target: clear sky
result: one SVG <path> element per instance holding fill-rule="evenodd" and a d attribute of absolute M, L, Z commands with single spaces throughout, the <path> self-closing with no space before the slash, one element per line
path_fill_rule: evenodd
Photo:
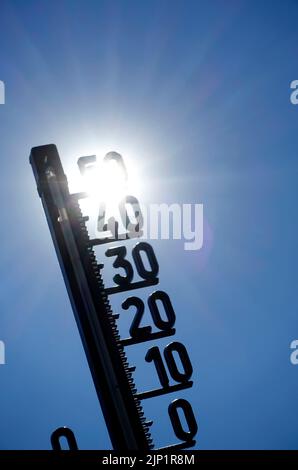
<path fill-rule="evenodd" d="M 187 346 L 194 368 L 194 386 L 191 390 L 145 402 L 146 416 L 156 418 L 152 431 L 157 445 L 166 445 L 175 441 L 167 415 L 167 406 L 171 398 L 184 397 L 191 402 L 199 424 L 197 449 L 296 449 L 298 369 L 290 363 L 290 342 L 298 337 L 297 306 L 297 206 L 298 188 L 297 136 L 298 108 L 290 103 L 290 82 L 297 79 L 298 5 L 296 1 L 130 1 L 10 1 L 2 0 L 0 7 L 0 79 L 6 83 L 6 104 L 0 106 L 0 144 L 2 219 L 0 254 L 0 339 L 6 343 L 6 366 L 0 366 L 0 449 L 50 449 L 50 434 L 58 426 L 67 425 L 74 429 L 80 449 L 110 448 L 110 443 L 101 414 L 28 159 L 31 146 L 54 143 L 58 146 L 66 172 L 77 172 L 76 161 L 79 156 L 113 150 L 119 151 L 139 174 L 140 200 L 157 202 L 204 203 L 204 248 L 198 252 L 184 251 L 182 241 L 155 241 L 153 245 L 160 264 L 160 288 L 170 294 L 177 316 L 177 339 Z M 148 343 L 140 348 L 132 347 L 128 353 L 131 363 L 137 363 L 138 390 L 156 385 L 153 366 L 143 360 Z M 129 313 L 122 312 L 123 332 L 129 323 Z M 112 298 L 113 306 L 119 311 L 120 299 Z"/>

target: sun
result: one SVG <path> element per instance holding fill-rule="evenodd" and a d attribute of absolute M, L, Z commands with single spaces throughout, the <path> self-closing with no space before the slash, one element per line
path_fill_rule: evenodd
<path fill-rule="evenodd" d="M 113 151 L 109 151 L 99 155 L 92 155 L 80 157 L 78 161 L 78 165 L 76 174 L 72 173 L 69 179 L 70 186 L 74 189 L 76 193 L 84 193 L 85 197 L 79 199 L 80 206 L 84 215 L 89 217 L 91 227 L 93 227 L 95 239 L 103 235 L 98 228 L 98 221 L 100 216 L 104 211 L 104 218 L 106 221 L 111 217 L 119 221 L 121 227 L 121 220 L 119 212 L 119 204 L 128 195 L 139 197 L 140 190 L 139 185 L 140 180 L 137 173 L 136 168 L 131 157 L 127 159 L 117 152 Z M 127 161 L 130 163 L 127 167 Z"/>
<path fill-rule="evenodd" d="M 99 202 L 105 202 L 111 204 L 116 203 L 124 197 L 127 192 L 127 171 L 122 156 L 116 152 L 108 152 L 101 161 L 95 156 L 91 156 L 93 161 L 93 162 L 82 171 L 82 175 L 84 180 L 84 185 L 90 198 L 97 200 Z M 82 162 L 84 158 L 91 158 L 89 157 L 81 157 L 80 162 Z"/>

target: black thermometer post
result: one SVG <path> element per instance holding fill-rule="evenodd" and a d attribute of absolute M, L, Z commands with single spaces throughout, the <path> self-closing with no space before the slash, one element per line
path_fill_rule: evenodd
<path fill-rule="evenodd" d="M 119 204 L 119 211 L 126 234 L 118 234 L 118 222 L 110 219 L 105 223 L 105 206 L 100 207 L 97 226 L 113 236 L 90 239 L 86 224 L 89 217 L 83 216 L 78 200 L 88 197 L 87 193 L 70 194 L 66 177 L 55 145 L 46 145 L 31 149 L 30 160 L 56 251 L 100 403 L 114 450 L 147 452 L 154 448 L 149 429 L 153 422 L 145 418 L 141 403 L 143 400 L 192 387 L 192 365 L 186 349 L 182 343 L 175 341 L 166 346 L 163 351 L 156 345 L 148 349 L 145 360 L 154 364 L 160 384 L 160 388 L 139 393 L 136 389 L 132 373 L 136 368 L 129 365 L 125 353 L 126 346 L 167 337 L 175 334 L 175 324 L 176 316 L 170 299 L 167 293 L 161 290 L 155 291 L 148 296 L 147 303 L 156 331 L 152 333 L 152 327 L 141 325 L 145 307 L 143 300 L 136 296 L 130 296 L 121 304 L 124 311 L 134 307 L 136 312 L 129 331 L 130 337 L 120 338 L 117 324 L 118 314 L 114 314 L 109 303 L 108 296 L 122 292 L 130 291 L 158 284 L 159 265 L 152 246 L 148 243 L 143 241 L 136 243 L 132 250 L 133 265 L 127 260 L 127 249 L 123 241 L 142 235 L 142 215 L 138 200 L 132 196 L 126 196 Z M 172 401 L 168 407 L 168 413 L 175 435 L 181 441 L 163 449 L 182 449 L 192 447 L 195 443 L 194 438 L 197 432 L 197 423 L 190 403 L 182 397 Z M 121 268 L 124 275 L 117 273 L 113 276 L 114 286 L 105 288 L 102 278 L 101 271 L 103 264 L 97 261 L 93 246 L 119 241 L 123 244 L 106 249 L 105 256 L 114 258 L 113 265 L 114 269 Z M 70 449 L 79 449 L 74 434 L 69 428 L 59 428 L 51 435 L 52 449 L 61 449 L 60 440 L 62 436 L 66 438 Z M 96 163 L 96 156 L 88 156 L 79 158 L 78 164 L 82 174 Z M 126 176 L 126 169 L 121 156 L 113 151 L 105 156 L 105 161 L 114 160 Z M 133 209 L 135 222 L 132 222 L 127 210 L 129 204 Z M 133 283 L 134 269 L 142 280 Z M 148 257 L 146 267 L 143 261 L 144 256 Z M 180 360 L 180 366 L 176 361 L 177 354 Z M 160 304 L 164 310 L 161 316 Z M 181 413 L 185 417 L 181 421 Z"/>

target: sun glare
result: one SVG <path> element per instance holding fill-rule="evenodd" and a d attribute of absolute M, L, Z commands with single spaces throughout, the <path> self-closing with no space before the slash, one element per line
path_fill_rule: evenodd
<path fill-rule="evenodd" d="M 128 194 L 140 198 L 140 180 L 135 159 L 131 155 L 127 156 L 124 154 L 119 155 L 115 152 L 101 152 L 96 155 L 80 158 L 79 166 L 73 165 L 71 169 L 68 173 L 68 179 L 71 192 L 82 193 L 86 193 L 87 197 L 80 199 L 80 204 L 83 214 L 88 216 L 90 220 L 94 221 L 96 228 L 100 207 L 104 207 L 106 219 L 119 215 L 119 204 Z M 95 231 L 95 236 L 100 235 Z M 116 159 L 120 156 L 120 162 Z"/>
<path fill-rule="evenodd" d="M 84 183 L 87 192 L 92 199 L 95 199 L 99 202 L 105 202 L 116 203 L 125 196 L 127 189 L 127 180 L 126 175 L 120 165 L 115 160 L 107 161 L 103 161 L 95 165 L 83 175 Z"/>

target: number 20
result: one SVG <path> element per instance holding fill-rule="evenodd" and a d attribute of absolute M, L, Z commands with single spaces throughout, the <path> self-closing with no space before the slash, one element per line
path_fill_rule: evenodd
<path fill-rule="evenodd" d="M 164 291 L 156 291 L 151 294 L 148 299 L 148 305 L 154 323 L 157 328 L 163 331 L 169 331 L 175 323 L 176 317 L 170 298 Z M 129 331 L 132 338 L 144 337 L 150 334 L 152 330 L 151 326 L 139 327 L 143 317 L 145 308 L 144 303 L 140 298 L 134 296 L 127 298 L 122 304 L 122 308 L 127 311 L 132 306 L 136 306 L 136 313 Z M 166 315 L 166 319 L 162 319 L 157 303 L 159 299 L 163 306 Z"/>

